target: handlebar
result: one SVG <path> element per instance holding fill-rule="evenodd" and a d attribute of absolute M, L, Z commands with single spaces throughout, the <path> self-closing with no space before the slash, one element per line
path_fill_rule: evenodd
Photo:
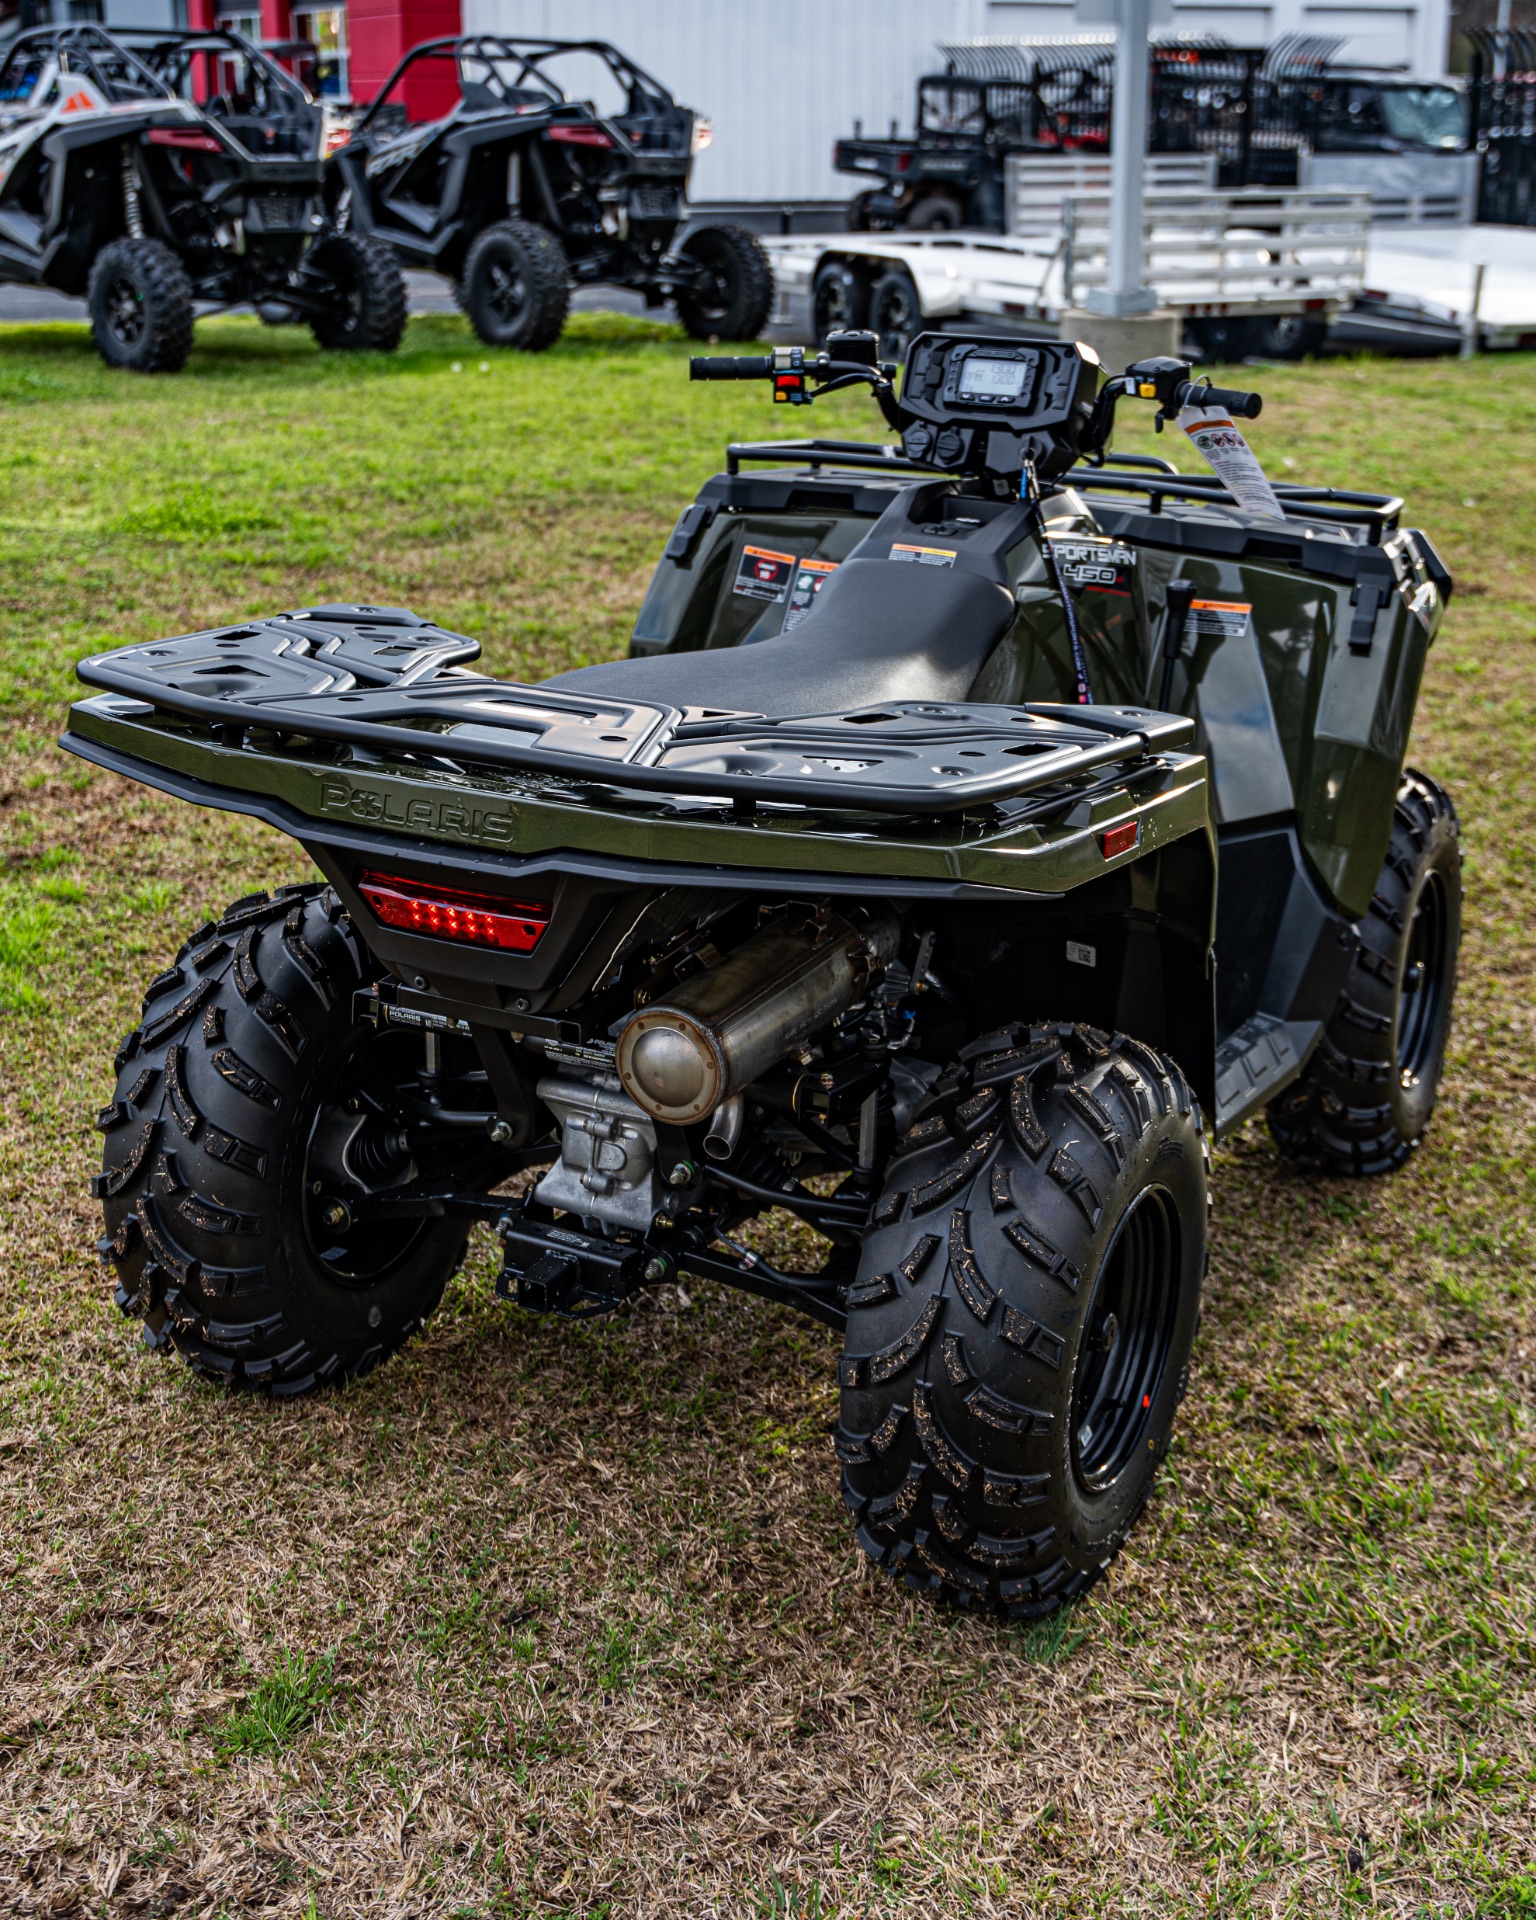
<path fill-rule="evenodd" d="M 1262 408 L 1262 396 L 1256 392 L 1207 386 L 1189 383 L 1179 405 L 1222 407 L 1235 417 L 1252 419 L 1258 417 Z"/>
<path fill-rule="evenodd" d="M 689 378 L 694 381 L 764 379 L 771 378 L 775 370 L 774 358 L 771 354 L 754 356 L 696 356 L 689 359 Z"/>

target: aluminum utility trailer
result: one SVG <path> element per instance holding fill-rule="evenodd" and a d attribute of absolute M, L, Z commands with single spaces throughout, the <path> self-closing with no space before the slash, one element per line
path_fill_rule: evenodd
<path fill-rule="evenodd" d="M 870 325 L 897 351 L 922 329 L 1006 328 L 1041 337 L 1058 337 L 1062 316 L 1107 279 L 1109 200 L 1107 192 L 1067 194 L 1054 229 L 1019 236 L 844 234 L 767 239 L 778 291 L 770 329 L 781 340 L 818 340 L 830 326 Z M 1145 256 L 1148 283 L 1194 332 L 1220 319 L 1298 317 L 1321 330 L 1361 292 L 1370 222 L 1369 198 L 1359 192 L 1248 189 L 1224 192 L 1185 190 L 1147 196 Z"/>

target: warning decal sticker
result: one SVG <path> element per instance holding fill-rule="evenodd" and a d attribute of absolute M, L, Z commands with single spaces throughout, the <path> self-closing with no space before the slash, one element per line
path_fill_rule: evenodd
<path fill-rule="evenodd" d="M 1196 600 L 1191 603 L 1186 630 L 1197 635 L 1206 635 L 1223 638 L 1239 638 L 1248 630 L 1252 610 L 1251 603 L 1234 603 L 1205 600 Z"/>
<path fill-rule="evenodd" d="M 894 543 L 889 556 L 891 560 L 930 566 L 953 567 L 957 556 L 957 550 L 940 548 L 910 543 Z"/>
<path fill-rule="evenodd" d="M 734 593 L 769 602 L 780 602 L 785 599 L 798 563 L 794 555 L 747 545 L 743 549 L 732 589 Z"/>
<path fill-rule="evenodd" d="M 817 559 L 808 559 L 799 563 L 782 626 L 782 631 L 787 633 L 800 623 L 813 606 L 815 598 L 825 581 L 836 569 L 836 563 Z"/>

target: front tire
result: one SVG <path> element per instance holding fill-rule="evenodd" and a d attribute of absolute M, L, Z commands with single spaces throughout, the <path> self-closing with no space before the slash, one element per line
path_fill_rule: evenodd
<path fill-rule="evenodd" d="M 458 302 L 484 344 L 538 353 L 554 345 L 563 331 L 570 299 L 570 276 L 566 256 L 557 238 L 532 221 L 511 218 L 485 228 L 469 249 L 456 288 Z"/>
<path fill-rule="evenodd" d="M 181 371 L 189 356 L 193 340 L 194 306 L 190 281 L 177 255 L 159 240 L 126 238 L 109 243 L 97 256 L 90 271 L 87 296 L 93 340 L 101 357 L 109 366 L 146 373 Z"/>
<path fill-rule="evenodd" d="M 150 1347 L 173 1346 L 199 1374 L 276 1397 L 288 1397 L 368 1371 L 419 1329 L 464 1251 L 468 1226 L 445 1218 L 337 1218 L 336 1201 L 357 1166 L 376 1188 L 409 1178 L 409 1153 L 381 1116 L 390 1075 L 408 1070 L 387 1048 L 415 1040 L 353 1019 L 353 995 L 371 976 L 364 951 L 334 892 L 293 886 L 238 902 L 194 936 L 146 993 L 142 1020 L 118 1052 L 115 1097 L 97 1120 L 106 1138 L 102 1173 L 91 1185 L 106 1214 L 99 1253 L 116 1277 L 118 1308 L 143 1324 Z"/>
<path fill-rule="evenodd" d="M 1459 824 L 1450 796 L 1433 779 L 1407 768 L 1400 784 L 1387 856 L 1367 914 L 1359 924 L 1354 964 L 1322 1040 L 1303 1073 L 1267 1110 L 1271 1133 L 1285 1157 L 1312 1171 L 1347 1177 L 1386 1173 L 1402 1165 L 1423 1138 L 1435 1107 L 1449 1034 L 1460 940 L 1462 893 Z"/>
<path fill-rule="evenodd" d="M 769 320 L 774 290 L 773 272 L 766 253 L 756 235 L 737 224 L 702 227 L 689 234 L 678 251 L 680 258 L 693 262 L 701 271 L 696 285 L 676 291 L 675 302 L 680 322 L 691 337 L 704 340 L 750 340 L 760 337 Z"/>
<path fill-rule="evenodd" d="M 1039 1618 L 1083 1594 L 1109 1565 L 1145 1504 L 1187 1382 L 1206 1254 L 1207 1152 L 1197 1105 L 1176 1066 L 1129 1037 L 1066 1025 L 1008 1029 L 972 1043 L 939 1082 L 891 1166 L 849 1299 L 837 1444 L 845 1493 L 864 1551 L 911 1586 L 965 1608 Z"/>
<path fill-rule="evenodd" d="M 407 318 L 406 287 L 398 259 L 388 244 L 373 235 L 344 231 L 319 240 L 304 259 L 305 278 L 328 284 L 334 301 L 326 313 L 310 316 L 310 327 L 319 345 L 327 350 L 393 352 L 400 344 Z"/>

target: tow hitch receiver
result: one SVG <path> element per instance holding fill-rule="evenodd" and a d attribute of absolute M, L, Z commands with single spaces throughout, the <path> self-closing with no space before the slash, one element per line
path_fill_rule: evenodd
<path fill-rule="evenodd" d="M 496 1283 L 497 1294 L 533 1312 L 552 1312 L 567 1318 L 585 1318 L 613 1310 L 642 1284 L 647 1256 L 643 1247 L 606 1240 L 600 1236 L 507 1213 L 497 1222 L 497 1233 L 503 1244 L 503 1266 Z"/>

